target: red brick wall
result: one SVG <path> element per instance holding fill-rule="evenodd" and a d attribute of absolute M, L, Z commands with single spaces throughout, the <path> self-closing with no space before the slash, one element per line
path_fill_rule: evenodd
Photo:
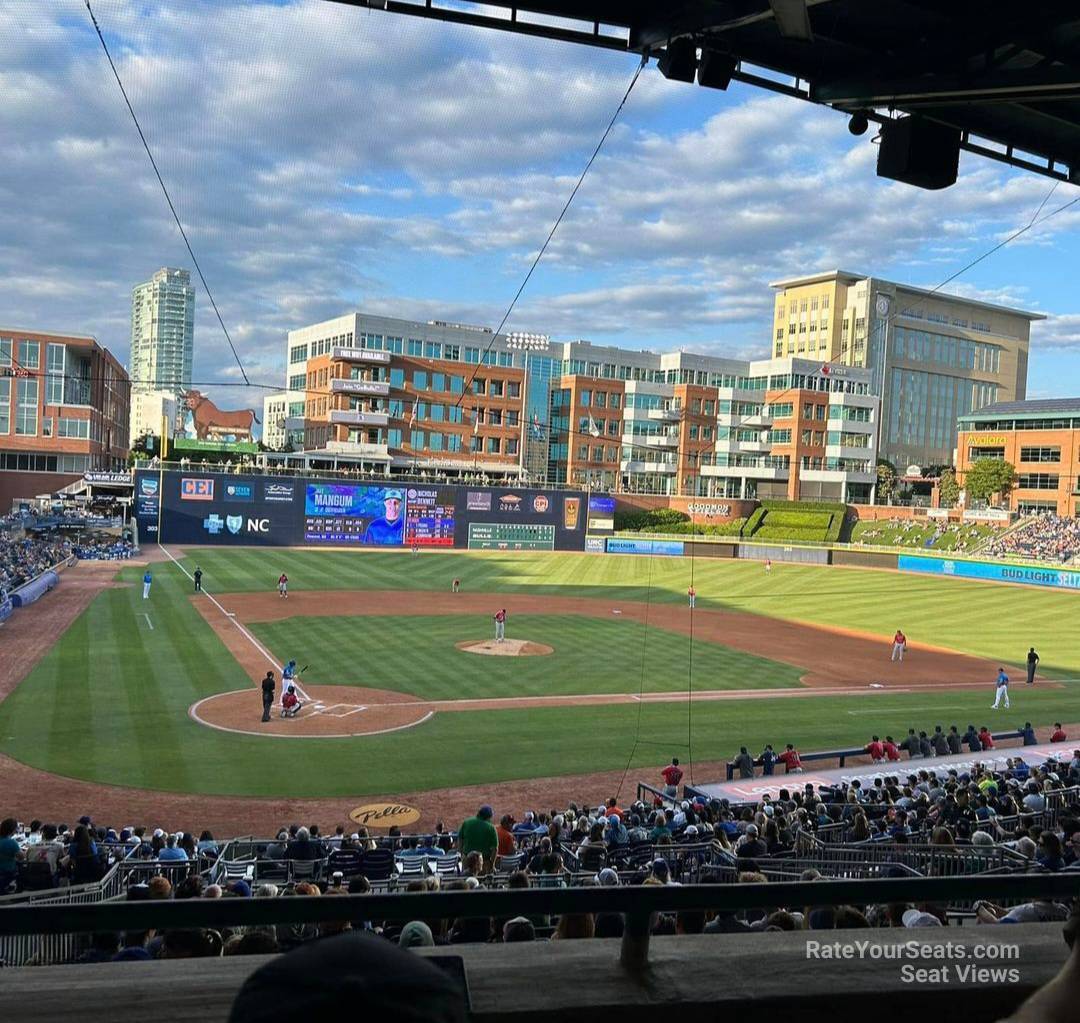
<path fill-rule="evenodd" d="M 26 499 L 45 494 L 51 494 L 82 478 L 82 474 L 13 472 L 0 472 L 0 514 L 6 514 L 11 510 L 12 502 L 19 499 Z"/>

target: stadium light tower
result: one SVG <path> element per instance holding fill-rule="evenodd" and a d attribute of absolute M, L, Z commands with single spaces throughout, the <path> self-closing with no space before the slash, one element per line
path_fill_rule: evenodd
<path fill-rule="evenodd" d="M 521 436 L 519 442 L 519 479 L 526 475 L 526 463 L 525 454 L 528 442 L 528 391 L 529 355 L 533 352 L 547 352 L 550 348 L 550 339 L 548 335 L 524 332 L 513 332 L 505 336 L 508 349 L 524 351 L 524 374 L 522 388 Z"/>

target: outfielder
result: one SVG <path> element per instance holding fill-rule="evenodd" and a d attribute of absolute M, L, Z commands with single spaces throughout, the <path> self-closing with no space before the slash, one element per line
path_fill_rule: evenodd
<path fill-rule="evenodd" d="M 991 709 L 998 709 L 1000 704 L 1004 701 L 1004 708 L 1009 709 L 1009 701 L 1008 690 L 1009 678 L 1003 668 L 999 668 L 999 672 L 996 684 L 996 697 Z"/>
<path fill-rule="evenodd" d="M 502 642 L 505 637 L 506 610 L 503 608 L 498 611 L 494 617 L 495 627 L 495 641 Z"/>
<path fill-rule="evenodd" d="M 690 609 L 694 609 L 696 605 L 696 592 L 695 588 L 691 585 L 688 590 L 689 605 Z"/>
<path fill-rule="evenodd" d="M 143 599 L 148 599 L 149 597 L 152 583 L 152 573 L 148 567 L 143 577 Z"/>
<path fill-rule="evenodd" d="M 902 663 L 904 658 L 904 654 L 906 647 L 906 637 L 899 628 L 894 635 L 892 646 L 891 660 L 895 662 L 898 660 Z"/>

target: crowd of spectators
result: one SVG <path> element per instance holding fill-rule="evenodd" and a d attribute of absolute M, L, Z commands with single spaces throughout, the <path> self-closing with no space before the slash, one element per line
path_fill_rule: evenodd
<path fill-rule="evenodd" d="M 985 533 L 982 527 L 974 524 L 964 524 L 943 520 L 893 518 L 878 520 L 859 531 L 856 538 L 857 542 L 888 546 L 928 548 L 940 548 L 960 552 L 972 550 L 985 540 Z"/>
<path fill-rule="evenodd" d="M 131 558 L 134 553 L 134 546 L 130 541 L 106 534 L 84 534 L 76 537 L 72 544 L 73 553 L 81 560 L 123 560 Z"/>
<path fill-rule="evenodd" d="M 418 865 L 393 881 L 393 890 L 412 892 L 509 887 L 614 886 L 765 882 L 776 864 L 818 863 L 799 872 L 805 882 L 823 878 L 824 860 L 813 858 L 828 846 L 913 848 L 982 853 L 1005 849 L 1015 871 L 1080 871 L 1080 749 L 1036 767 L 1018 754 L 962 770 L 945 765 L 902 768 L 892 762 L 870 780 L 786 787 L 751 804 L 684 798 L 620 806 L 614 796 L 598 807 L 571 805 L 559 811 L 499 815 L 486 804 L 451 833 L 440 824 L 432 835 L 402 835 L 393 829 L 382 839 L 341 825 L 325 836 L 316 825 L 283 827 L 258 855 L 261 863 L 305 866 L 303 881 L 285 869 L 278 880 L 214 873 L 213 866 L 225 847 L 207 831 L 199 835 L 136 827 L 101 828 L 85 817 L 73 828 L 34 821 L 25 829 L 10 818 L 0 825 L 0 886 L 14 878 L 20 861 L 75 883 L 100 876 L 111 860 L 149 866 L 127 889 L 127 899 L 327 897 L 372 892 L 373 880 L 357 869 L 378 849 L 394 861 Z M 98 935 L 79 957 L 83 962 L 264 953 L 287 950 L 314 939 L 351 930 L 369 931 L 403 947 L 619 936 L 624 922 L 618 914 L 579 914 L 415 920 L 404 924 L 368 918 L 354 909 L 329 923 Z M 944 906 L 901 904 L 810 908 L 795 906 L 742 913 L 691 911 L 655 916 L 653 934 L 832 929 L 839 927 L 940 927 L 954 922 Z M 970 906 L 966 915 L 984 925 L 1066 919 L 1066 906 L 1037 901 L 1007 908 L 985 903 Z M 892 866 L 886 876 L 910 876 L 910 869 Z M 374 878 L 375 887 L 387 888 L 386 876 Z"/>
<path fill-rule="evenodd" d="M 53 534 L 16 536 L 0 530 L 0 593 L 13 590 L 69 557 L 71 553 L 71 544 L 66 538 Z"/>
<path fill-rule="evenodd" d="M 1080 554 L 1080 519 L 1070 517 L 1065 518 L 1052 514 L 1044 514 L 995 540 L 986 547 L 985 553 L 998 557 L 1014 556 L 1049 562 L 1067 563 Z"/>

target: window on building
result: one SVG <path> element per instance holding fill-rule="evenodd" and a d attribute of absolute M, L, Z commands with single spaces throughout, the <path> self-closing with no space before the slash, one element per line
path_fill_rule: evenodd
<path fill-rule="evenodd" d="M 430 407 L 429 418 L 435 422 L 443 422 L 445 415 L 445 406 L 434 402 Z"/>
<path fill-rule="evenodd" d="M 612 419 L 607 421 L 607 432 L 609 436 L 618 436 L 620 429 L 620 421 L 616 419 Z"/>
<path fill-rule="evenodd" d="M 472 395 L 482 395 L 486 393 L 487 382 L 485 378 L 474 378 L 472 382 Z"/>
<path fill-rule="evenodd" d="M 1017 477 L 1016 488 L 1022 490 L 1057 490 L 1059 485 L 1059 478 L 1058 474 L 1040 473 L 1019 473 Z"/>
<path fill-rule="evenodd" d="M 446 376 L 442 373 L 432 373 L 431 378 L 431 390 L 435 392 L 446 392 Z"/>
<path fill-rule="evenodd" d="M 423 353 L 423 342 L 418 339 L 409 339 L 406 346 L 407 354 L 414 357 L 422 357 Z"/>
<path fill-rule="evenodd" d="M 10 433 L 10 398 L 11 382 L 10 378 L 0 378 L 0 435 L 5 435 Z"/>
<path fill-rule="evenodd" d="M 447 434 L 447 451 L 454 452 L 460 452 L 462 445 L 462 439 L 460 435 L 456 434 Z"/>
<path fill-rule="evenodd" d="M 824 420 L 826 417 L 826 405 L 819 404 L 814 406 L 815 410 L 815 420 Z"/>
<path fill-rule="evenodd" d="M 33 436 L 37 434 L 38 393 L 38 381 L 34 379 L 18 379 L 17 384 L 16 419 L 15 435 Z"/>
<path fill-rule="evenodd" d="M 1020 447 L 1020 462 L 1057 463 L 1061 462 L 1061 452 L 1060 447 L 1052 446 L 1041 446 L 1037 447 Z"/>
<path fill-rule="evenodd" d="M 479 348 L 467 346 L 465 348 L 465 356 L 464 360 L 466 363 L 479 364 L 480 360 L 480 352 Z"/>
<path fill-rule="evenodd" d="M 424 357 L 431 359 L 442 359 L 442 344 L 437 342 L 428 341 L 424 343 Z"/>
<path fill-rule="evenodd" d="M 425 431 L 414 429 L 410 431 L 410 443 L 413 449 L 424 449 L 426 440 Z"/>
<path fill-rule="evenodd" d="M 593 405 L 596 407 L 605 408 L 607 403 L 607 393 L 605 392 L 596 391 L 593 395 Z"/>
<path fill-rule="evenodd" d="M 592 392 L 588 389 L 581 390 L 579 395 L 580 405 L 587 408 L 591 402 Z"/>
<path fill-rule="evenodd" d="M 455 375 L 451 375 L 449 378 L 449 392 L 455 394 L 462 394 L 464 391 L 464 377 Z"/>
<path fill-rule="evenodd" d="M 505 454 L 512 456 L 517 455 L 519 451 L 519 440 L 516 438 L 508 438 L 506 441 Z"/>
<path fill-rule="evenodd" d="M 308 346 L 306 343 L 290 348 L 289 361 L 292 366 L 306 361 L 308 357 Z"/>
<path fill-rule="evenodd" d="M 402 445 L 402 430 L 398 428 L 390 428 L 387 432 L 387 442 L 389 447 L 394 448 L 400 448 Z"/>
<path fill-rule="evenodd" d="M 64 378 L 66 345 L 50 342 L 47 346 L 47 354 L 46 367 L 47 371 L 46 390 L 46 404 L 55 405 L 61 405 L 64 401 Z"/>
<path fill-rule="evenodd" d="M 448 412 L 447 421 L 453 423 L 463 423 L 463 409 L 459 406 L 449 406 L 447 412 Z"/>
<path fill-rule="evenodd" d="M 486 452 L 489 454 L 497 454 L 501 453 L 502 439 L 498 437 L 488 437 L 486 440 Z"/>
<path fill-rule="evenodd" d="M 502 397 L 504 392 L 504 382 L 501 380 L 489 380 L 488 395 L 492 397 Z"/>
<path fill-rule="evenodd" d="M 399 367 L 391 367 L 389 379 L 391 387 L 397 389 L 403 389 L 405 385 L 405 377 L 404 370 Z"/>
<path fill-rule="evenodd" d="M 508 381 L 506 385 L 506 394 L 508 398 L 516 399 L 521 397 L 521 384 L 517 381 Z"/>

